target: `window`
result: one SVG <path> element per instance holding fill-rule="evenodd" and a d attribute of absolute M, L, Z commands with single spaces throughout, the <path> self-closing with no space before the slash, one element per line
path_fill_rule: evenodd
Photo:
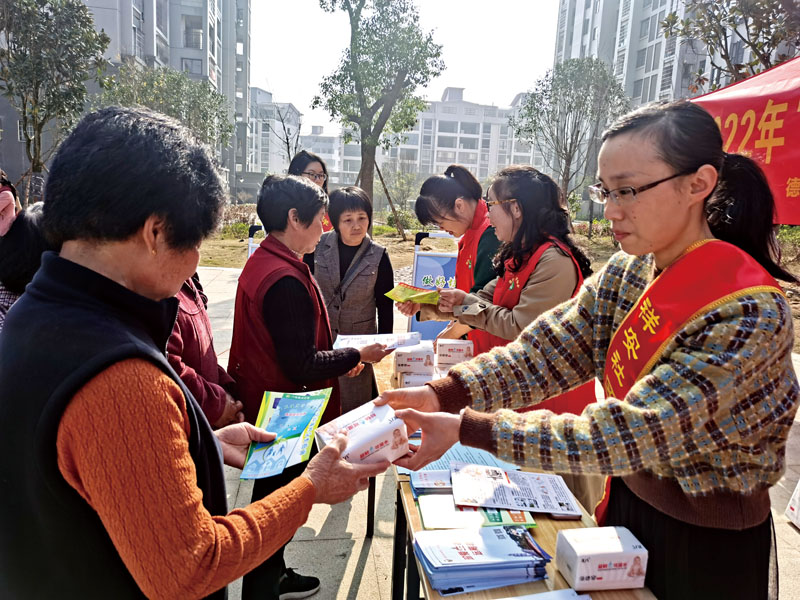
<path fill-rule="evenodd" d="M 437 147 L 450 148 L 457 148 L 457 138 L 453 136 L 439 136 L 437 139 Z"/>
<path fill-rule="evenodd" d="M 216 39 L 215 28 L 213 24 L 209 22 L 209 49 L 212 56 L 216 56 Z"/>
<path fill-rule="evenodd" d="M 399 159 L 401 160 L 412 161 L 417 162 L 418 151 L 416 149 L 400 148 L 399 151 Z"/>
<path fill-rule="evenodd" d="M 479 133 L 479 123 L 461 122 L 460 127 L 460 134 L 476 135 L 480 134 Z"/>
<path fill-rule="evenodd" d="M 181 58 L 181 70 L 187 73 L 198 75 L 202 75 L 202 59 Z"/>
<path fill-rule="evenodd" d="M 530 153 L 532 148 L 530 144 L 516 139 L 515 146 L 515 151 L 521 153 Z"/>
<path fill-rule="evenodd" d="M 661 41 L 660 43 L 655 44 L 654 48 L 653 57 L 653 62 L 652 64 L 654 69 L 658 68 L 660 61 L 661 45 Z"/>
<path fill-rule="evenodd" d="M 646 8 L 650 6 L 652 1 L 653 0 L 643 0 L 643 8 Z"/>
<path fill-rule="evenodd" d="M 361 165 L 361 160 L 343 160 L 343 171 L 348 172 L 356 172 L 360 171 Z"/>
<path fill-rule="evenodd" d="M 647 49 L 642 49 L 637 52 L 636 68 L 641 68 L 645 66 L 646 59 Z"/>
<path fill-rule="evenodd" d="M 415 133 L 413 134 L 409 134 L 406 136 L 407 138 L 404 144 L 408 145 L 417 146 L 419 145 L 419 134 Z"/>
<path fill-rule="evenodd" d="M 653 46 L 649 46 L 647 49 L 646 67 L 645 68 L 646 71 L 651 71 L 653 67 L 652 56 L 653 58 Z"/>
<path fill-rule="evenodd" d="M 501 125 L 500 128 L 500 135 L 503 136 L 507 136 L 509 131 L 509 129 L 508 125 Z"/>
<path fill-rule="evenodd" d="M 655 100 L 657 88 L 657 74 L 650 77 L 650 91 L 648 101 L 652 102 Z"/>
<path fill-rule="evenodd" d="M 650 29 L 649 34 L 648 41 L 654 41 L 657 33 L 658 27 L 658 15 L 653 15 L 650 19 Z"/>
<path fill-rule="evenodd" d="M 433 120 L 431 119 L 425 119 L 424 122 L 424 129 L 427 130 L 432 130 L 433 128 Z"/>
<path fill-rule="evenodd" d="M 457 133 L 458 127 L 458 121 L 439 121 L 438 126 L 438 131 L 445 133 Z"/>
<path fill-rule="evenodd" d="M 432 135 L 428 134 L 424 135 L 423 136 L 423 145 L 429 148 L 432 144 Z"/>
<path fill-rule="evenodd" d="M 244 55 L 244 46 L 243 42 L 237 42 L 236 45 L 236 54 L 241 56 Z"/>
<path fill-rule="evenodd" d="M 475 150 L 479 149 L 478 148 L 478 138 L 460 138 L 459 145 L 459 149 Z"/>
<path fill-rule="evenodd" d="M 441 108 L 441 112 L 444 114 L 457 114 L 457 108 L 454 106 L 444 106 L 442 107 Z"/>
<path fill-rule="evenodd" d="M 643 79 L 639 79 L 634 82 L 633 93 L 632 95 L 634 99 L 641 97 L 642 93 L 643 83 Z"/>
<path fill-rule="evenodd" d="M 492 118 L 497 116 L 497 109 L 495 108 L 486 108 L 484 111 L 484 116 L 487 117 Z"/>
<path fill-rule="evenodd" d="M 361 157 L 361 150 L 360 146 L 356 145 L 344 145 L 344 156 L 349 157 Z"/>
<path fill-rule="evenodd" d="M 641 20 L 640 27 L 640 37 L 645 37 L 647 36 L 649 32 L 650 22 L 649 18 L 648 18 Z"/>
<path fill-rule="evenodd" d="M 473 107 L 469 107 L 464 109 L 464 114 L 469 116 L 473 116 L 477 115 L 477 109 Z"/>
<path fill-rule="evenodd" d="M 598 28 L 596 27 L 594 27 L 592 31 L 591 40 L 593 41 L 595 40 L 597 36 L 597 32 Z"/>
<path fill-rule="evenodd" d="M 476 152 L 460 152 L 458 156 L 458 162 L 464 164 L 476 164 L 478 155 Z"/>
<path fill-rule="evenodd" d="M 589 27 L 589 19 L 584 19 L 582 31 L 582 35 L 586 35 L 588 33 Z"/>
<path fill-rule="evenodd" d="M 445 162 L 452 163 L 456 161 L 456 151 L 436 151 L 436 160 L 439 162 Z"/>
<path fill-rule="evenodd" d="M 490 146 L 490 139 L 486 138 L 488 139 L 482 139 L 481 148 L 484 149 L 488 149 Z"/>

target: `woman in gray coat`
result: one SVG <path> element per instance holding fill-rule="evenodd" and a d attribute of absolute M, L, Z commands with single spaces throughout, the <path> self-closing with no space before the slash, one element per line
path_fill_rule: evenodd
<path fill-rule="evenodd" d="M 328 213 L 334 229 L 323 235 L 313 255 L 313 265 L 307 260 L 324 296 L 334 339 L 339 335 L 393 333 L 393 302 L 384 295 L 394 287 L 393 270 L 386 248 L 372 241 L 368 233 L 372 217 L 372 206 L 366 193 L 360 187 L 350 186 L 333 191 L 330 195 Z M 366 364 L 364 370 L 356 377 L 340 377 L 342 413 L 347 412 L 376 397 L 377 391 L 372 364 Z"/>

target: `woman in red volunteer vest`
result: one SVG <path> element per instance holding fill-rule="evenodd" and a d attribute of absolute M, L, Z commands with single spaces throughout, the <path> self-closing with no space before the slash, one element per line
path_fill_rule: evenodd
<path fill-rule="evenodd" d="M 302 258 L 304 254 L 313 252 L 322 234 L 322 220 L 327 207 L 327 197 L 322 189 L 299 177 L 270 176 L 263 182 L 256 211 L 268 235 L 248 260 L 239 279 L 236 297 L 233 332 L 228 371 L 237 383 L 238 398 L 243 402 L 246 421 L 254 422 L 265 391 L 291 392 L 332 387 L 333 392 L 321 422 L 325 423 L 340 415 L 338 376 L 360 374 L 364 363 L 379 362 L 387 353 L 384 346 L 375 344 L 359 349 L 332 350 L 332 338 L 325 304 L 318 286 Z M 275 600 L 281 597 L 306 598 L 321 587 L 318 578 L 300 575 L 285 566 L 282 549 L 244 577 L 242 597 Z M 300 474 L 307 463 L 301 463 L 284 470 L 280 475 L 254 481 L 253 499 L 259 499 L 280 488 Z"/>
<path fill-rule="evenodd" d="M 456 441 L 491 451 L 501 458 L 540 471 L 601 474 L 611 477 L 605 525 L 626 526 L 648 551 L 645 583 L 659 600 L 696 598 L 758 600 L 777 597 L 777 570 L 769 491 L 785 471 L 786 442 L 798 407 L 800 389 L 792 362 L 793 329 L 791 307 L 775 279 L 798 281 L 780 265 L 773 225 L 775 203 L 765 176 L 754 159 L 724 152 L 721 131 L 707 111 L 689 101 L 647 105 L 621 118 L 605 132 L 598 160 L 598 183 L 590 187 L 591 200 L 602 204 L 621 248 L 575 298 L 541 315 L 513 342 L 452 368 L 446 377 L 422 387 L 386 392 L 377 403 L 390 403 L 410 427 L 422 427 L 422 444 L 413 456 L 396 463 L 415 470 L 437 458 Z M 606 397 L 586 407 L 580 416 L 536 410 L 521 414 L 507 410 L 530 406 L 598 376 L 602 381 Z"/>
<path fill-rule="evenodd" d="M 488 209 L 482 198 L 482 188 L 475 176 L 461 165 L 450 165 L 443 175 L 430 176 L 423 184 L 415 204 L 416 215 L 423 225 L 435 225 L 459 239 L 455 279 L 456 288 L 469 293 L 480 289 L 495 277 L 492 260 L 500 244 L 489 222 Z M 457 339 L 464 336 L 473 341 L 476 354 L 488 350 L 491 346 L 486 333 L 453 321 L 439 334 L 438 338 Z M 420 311 L 419 320 L 438 320 L 447 318 L 430 311 L 427 305 L 421 308 L 417 303 L 399 303 L 400 312 L 410 317 Z"/>

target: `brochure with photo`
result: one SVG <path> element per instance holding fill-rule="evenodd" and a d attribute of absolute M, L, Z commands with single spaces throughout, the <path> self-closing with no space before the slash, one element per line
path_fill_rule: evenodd
<path fill-rule="evenodd" d="M 275 433 L 276 437 L 271 443 L 251 443 L 241 475 L 241 479 L 255 479 L 277 475 L 287 467 L 309 459 L 314 431 L 319 423 L 331 394 L 331 387 L 322 390 L 296 393 L 265 392 L 255 425 L 267 431 Z"/>
<path fill-rule="evenodd" d="M 333 345 L 333 349 L 350 348 L 354 348 L 359 349 L 372 344 L 380 344 L 385 345 L 387 349 L 395 349 L 401 347 L 416 345 L 421 342 L 421 334 L 418 332 L 409 332 L 404 333 L 361 335 L 338 335 Z"/>
<path fill-rule="evenodd" d="M 331 442 L 338 432 L 343 431 L 348 435 L 348 445 L 341 457 L 351 463 L 374 463 L 386 460 L 392 462 L 408 453 L 408 441 L 405 423 L 395 415 L 394 410 L 388 405 L 376 407 L 373 402 L 368 402 L 317 429 L 315 436 L 317 444 L 320 449 Z"/>
<path fill-rule="evenodd" d="M 454 463 L 451 466 L 451 478 L 455 503 L 460 505 L 490 507 L 537 512 L 556 513 L 581 517 L 581 512 L 577 502 L 560 475 L 519 471 L 506 471 L 501 468 L 474 464 Z"/>

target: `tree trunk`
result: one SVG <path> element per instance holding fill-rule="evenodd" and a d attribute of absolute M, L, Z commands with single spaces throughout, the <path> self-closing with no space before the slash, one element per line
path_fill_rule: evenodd
<path fill-rule="evenodd" d="M 387 198 L 387 200 L 394 216 L 396 227 L 404 242 L 407 241 L 407 237 L 392 199 L 381 172 L 376 162 L 373 164 L 382 185 Z"/>
<path fill-rule="evenodd" d="M 373 198 L 373 189 L 376 149 L 375 145 L 370 145 L 364 142 L 366 136 L 362 135 L 361 150 L 361 157 L 362 161 L 360 173 L 360 187 L 365 191 L 371 202 Z"/>
<path fill-rule="evenodd" d="M 590 198 L 589 203 L 589 212 L 588 235 L 588 239 L 592 239 L 593 224 L 594 216 L 594 207 L 595 203 Z"/>

